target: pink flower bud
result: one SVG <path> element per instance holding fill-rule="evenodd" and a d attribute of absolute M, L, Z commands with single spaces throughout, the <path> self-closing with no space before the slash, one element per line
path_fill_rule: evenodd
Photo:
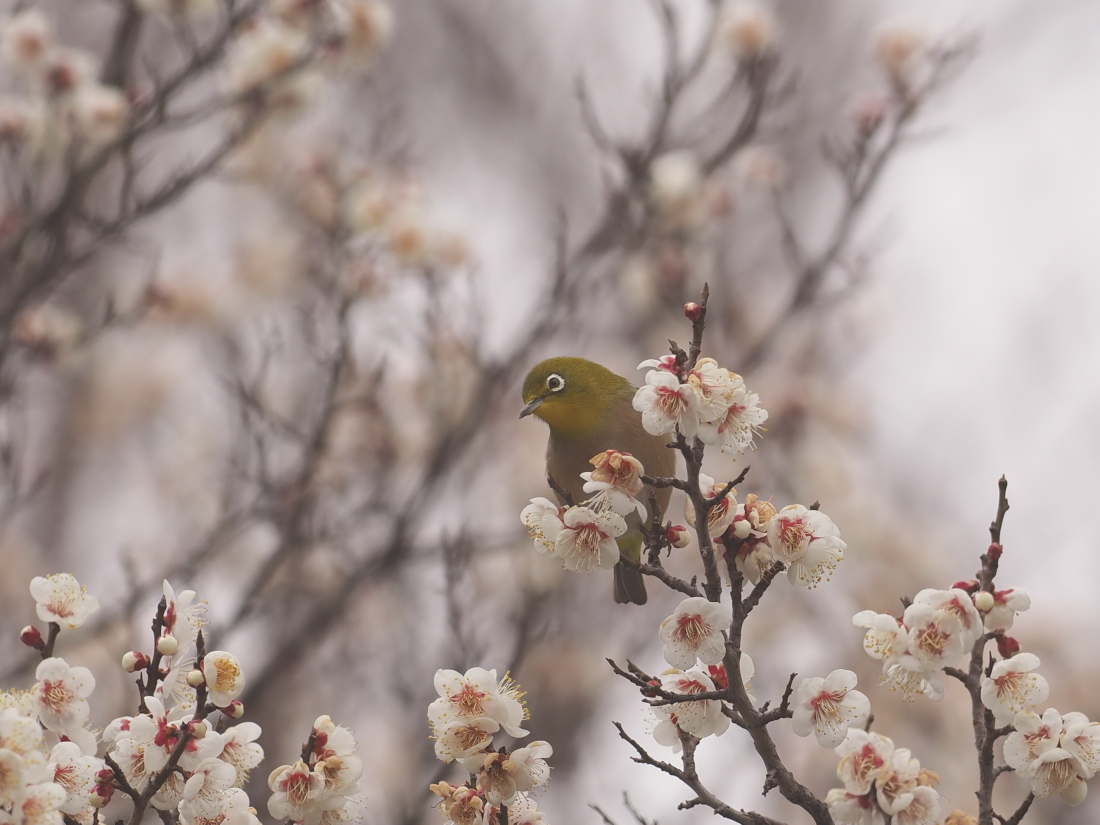
<path fill-rule="evenodd" d="M 40 631 L 34 625 L 30 625 L 23 628 L 20 634 L 20 640 L 27 646 L 37 650 L 44 650 L 46 645 Z"/>
<path fill-rule="evenodd" d="M 222 713 L 231 718 L 238 719 L 244 715 L 244 708 L 243 703 L 239 700 L 234 699 L 226 706 L 220 709 Z"/>
<path fill-rule="evenodd" d="M 983 613 L 987 612 L 992 609 L 995 603 L 995 597 L 987 591 L 980 591 L 973 596 L 973 603 L 978 610 Z"/>
<path fill-rule="evenodd" d="M 129 651 L 122 658 L 122 667 L 126 673 L 133 673 L 147 668 L 150 662 L 149 658 L 144 653 L 137 651 Z"/>
<path fill-rule="evenodd" d="M 111 769 L 104 769 L 97 772 L 95 781 L 96 787 L 103 788 L 109 788 L 113 787 L 114 773 Z"/>
<path fill-rule="evenodd" d="M 666 532 L 666 536 L 669 542 L 673 547 L 680 548 L 686 547 L 690 542 L 690 535 L 687 528 L 681 525 L 670 525 Z"/>
<path fill-rule="evenodd" d="M 720 690 L 725 690 L 728 686 L 728 675 L 723 664 L 717 665 L 708 665 L 708 673 L 716 688 Z"/>
<path fill-rule="evenodd" d="M 1003 547 L 998 543 L 991 543 L 987 551 L 987 555 L 992 560 L 999 560 L 1003 552 Z"/>
<path fill-rule="evenodd" d="M 1001 636 L 997 641 L 998 652 L 1004 658 L 1010 658 L 1020 651 L 1020 646 L 1018 641 L 1011 637 L 1007 636 Z"/>
<path fill-rule="evenodd" d="M 684 313 L 687 318 L 694 323 L 697 322 L 702 315 L 703 311 L 703 307 L 695 302 L 689 302 L 684 305 Z"/>
<path fill-rule="evenodd" d="M 978 591 L 980 585 L 977 581 L 972 579 L 973 580 L 966 580 L 957 582 L 951 585 L 951 589 L 961 589 L 972 595 Z"/>
<path fill-rule="evenodd" d="M 202 670 L 196 668 L 189 672 L 186 680 L 188 685 L 193 688 L 197 688 L 205 684 L 205 677 Z"/>
<path fill-rule="evenodd" d="M 178 642 L 175 637 L 169 634 L 166 634 L 158 640 L 156 647 L 158 652 L 166 656 L 170 656 L 176 653 L 179 647 Z"/>

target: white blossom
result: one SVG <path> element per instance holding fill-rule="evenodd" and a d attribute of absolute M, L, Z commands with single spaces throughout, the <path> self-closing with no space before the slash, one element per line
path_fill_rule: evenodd
<path fill-rule="evenodd" d="M 630 454 L 608 449 L 589 460 L 595 469 L 591 472 L 580 473 L 584 482 L 583 491 L 594 496 L 588 503 L 593 510 L 603 509 L 603 504 L 624 517 L 635 511 L 644 520 L 647 514 L 645 506 L 637 499 L 643 489 L 641 478 L 644 473 L 644 468 L 640 461 Z"/>
<path fill-rule="evenodd" d="M 863 644 L 865 652 L 874 659 L 883 660 L 902 655 L 908 651 L 908 641 L 907 632 L 900 620 L 890 614 L 878 613 L 867 609 L 854 615 L 852 624 L 867 629 Z"/>
<path fill-rule="evenodd" d="M 204 656 L 202 668 L 206 680 L 209 701 L 219 708 L 225 707 L 240 695 L 245 686 L 245 677 L 236 657 L 225 651 L 210 651 Z"/>
<path fill-rule="evenodd" d="M 560 556 L 566 569 L 588 571 L 594 566 L 610 570 L 619 560 L 619 550 L 615 539 L 627 531 L 625 520 L 615 512 L 606 510 L 597 513 L 585 506 L 574 506 L 567 510 L 563 518 L 563 526 L 556 539 L 556 555 Z"/>
<path fill-rule="evenodd" d="M 841 758 L 837 770 L 838 778 L 843 782 L 845 791 L 854 796 L 862 796 L 870 793 L 875 782 L 884 776 L 889 768 L 889 760 L 894 750 L 894 743 L 886 737 L 857 728 L 850 727 L 843 742 L 834 749 Z"/>
<path fill-rule="evenodd" d="M 428 711 L 429 720 L 434 727 L 440 727 L 455 719 L 468 720 L 487 717 L 499 724 L 508 735 L 519 738 L 528 734 L 520 725 L 527 718 L 526 710 L 521 700 L 523 694 L 518 685 L 507 675 L 498 681 L 496 671 L 475 667 L 461 674 L 453 670 L 440 669 L 435 673 L 434 682 L 439 698 L 430 704 Z"/>
<path fill-rule="evenodd" d="M 993 712 L 998 724 L 1012 723 L 1017 713 L 1033 709 L 1039 703 L 1046 699 L 1049 691 L 1048 683 L 1043 676 L 1033 672 L 1040 664 L 1038 657 L 1033 654 L 1024 652 L 998 662 L 993 667 L 988 677 L 983 678 L 981 689 L 981 702 Z"/>
<path fill-rule="evenodd" d="M 850 726 L 858 727 L 865 723 L 870 711 L 869 701 L 865 695 L 853 689 L 857 682 L 856 674 L 847 670 L 835 670 L 826 677 L 810 677 L 802 680 L 794 695 L 792 724 L 795 734 L 805 737 L 812 732 L 822 747 L 835 748 L 844 742 Z"/>
<path fill-rule="evenodd" d="M 35 599 L 37 616 L 43 621 L 55 622 L 63 628 L 74 629 L 82 627 L 90 616 L 99 610 L 100 606 L 96 598 L 87 594 L 85 589 L 71 574 L 62 573 L 43 577 L 35 577 L 31 580 L 30 589 L 31 596 Z"/>
<path fill-rule="evenodd" d="M 268 812 L 276 819 L 289 819 L 303 823 L 317 809 L 324 790 L 324 778 L 310 770 L 308 765 L 298 759 L 293 765 L 277 767 L 269 776 L 268 784 L 272 794 L 268 801 Z"/>
<path fill-rule="evenodd" d="M 92 756 L 86 755 L 76 743 L 69 741 L 62 741 L 53 747 L 49 760 L 52 781 L 64 789 L 66 793 L 66 800 L 57 807 L 63 813 L 75 816 L 88 808 L 88 794 L 95 782 L 95 773 L 105 768 L 103 761 Z"/>
<path fill-rule="evenodd" d="M 658 743 L 671 747 L 678 753 L 682 747 L 678 731 L 700 738 L 712 735 L 720 735 L 728 729 L 729 719 L 722 713 L 721 702 L 715 699 L 699 699 L 654 706 L 653 710 L 660 720 L 653 734 Z M 661 688 L 666 691 L 687 696 L 716 690 L 713 681 L 697 667 L 686 671 L 671 669 L 661 674 Z"/>
<path fill-rule="evenodd" d="M 883 679 L 885 684 L 892 689 L 902 693 L 904 700 L 911 701 L 918 695 L 923 695 L 933 701 L 940 701 L 944 694 L 944 685 L 940 670 L 930 666 L 908 652 L 886 658 L 883 664 Z"/>
<path fill-rule="evenodd" d="M 537 552 L 552 555 L 556 554 L 556 539 L 563 526 L 561 519 L 562 509 L 548 499 L 541 497 L 530 499 L 530 503 L 521 511 L 521 521 L 527 529 Z"/>
<path fill-rule="evenodd" d="M 243 786 L 247 780 L 249 772 L 260 764 L 264 756 L 263 748 L 255 741 L 261 733 L 260 725 L 252 722 L 241 722 L 225 731 L 222 737 L 222 750 L 218 758 L 233 766 L 237 773 L 236 785 Z"/>
<path fill-rule="evenodd" d="M 732 623 L 732 608 L 728 604 L 710 601 L 702 597 L 689 597 L 681 602 L 674 612 L 661 623 L 659 635 L 664 643 L 663 655 L 666 661 L 675 668 L 686 669 L 694 666 L 697 661 L 710 665 L 721 663 L 725 652 L 725 642 L 723 631 L 728 630 Z"/>
<path fill-rule="evenodd" d="M 993 592 L 994 606 L 984 615 L 984 625 L 987 631 L 1001 630 L 1006 631 L 1011 629 L 1016 615 L 1029 609 L 1031 605 L 1031 599 L 1029 593 L 1023 588 L 1011 588 Z"/>
<path fill-rule="evenodd" d="M 684 437 L 691 438 L 696 434 L 699 426 L 698 410 L 700 402 L 698 390 L 690 384 L 682 384 L 673 373 L 659 368 L 647 373 L 644 385 L 636 391 L 632 404 L 633 408 L 641 413 L 643 426 L 646 431 L 654 435 L 670 435 L 678 426 Z"/>
<path fill-rule="evenodd" d="M 1031 765 L 1043 752 L 1058 747 L 1063 725 L 1061 714 L 1054 708 L 1048 708 L 1040 715 L 1031 711 L 1024 711 L 1016 714 L 1013 724 L 1015 730 L 1006 737 L 1003 747 L 1005 762 L 1023 776 L 1028 777 Z"/>
<path fill-rule="evenodd" d="M 903 615 L 903 622 L 908 629 L 908 651 L 931 668 L 940 669 L 957 666 L 961 660 L 964 652 L 963 639 L 963 626 L 956 614 L 943 610 L 936 609 L 927 604 L 913 602 L 907 607 Z"/>
<path fill-rule="evenodd" d="M 36 670 L 36 683 L 31 691 L 39 721 L 49 730 L 62 734 L 82 728 L 89 715 L 88 697 L 94 691 L 95 681 L 90 670 L 85 667 L 70 667 L 64 659 L 55 657 L 41 661 Z"/>
<path fill-rule="evenodd" d="M 842 559 L 846 544 L 840 538 L 838 529 L 824 513 L 795 504 L 784 507 L 768 522 L 768 541 L 777 558 L 788 566 L 788 577 L 792 584 L 811 588 L 830 577 L 838 562 Z"/>

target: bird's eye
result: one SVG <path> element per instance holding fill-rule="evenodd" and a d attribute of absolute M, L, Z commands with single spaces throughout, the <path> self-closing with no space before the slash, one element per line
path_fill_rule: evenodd
<path fill-rule="evenodd" d="M 552 392 L 558 392 L 565 388 L 565 381 L 560 375 L 552 374 L 546 380 L 546 387 Z"/>

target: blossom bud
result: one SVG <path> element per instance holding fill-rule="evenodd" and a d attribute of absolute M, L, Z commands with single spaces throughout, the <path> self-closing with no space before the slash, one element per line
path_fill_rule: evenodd
<path fill-rule="evenodd" d="M 976 608 L 983 613 L 988 612 L 995 605 L 995 599 L 992 593 L 983 590 L 973 595 L 973 601 Z"/>
<path fill-rule="evenodd" d="M 768 9 L 755 2 L 746 1 L 737 3 L 730 7 L 719 22 L 717 37 L 718 44 L 729 50 L 735 58 L 743 60 L 753 60 L 761 57 L 773 49 L 778 36 L 778 26 L 774 17 Z"/>
<path fill-rule="evenodd" d="M 194 739 L 203 739 L 209 731 L 209 725 L 203 720 L 192 721 L 188 726 L 191 734 Z"/>
<path fill-rule="evenodd" d="M 960 589 L 972 595 L 978 592 L 980 586 L 978 582 L 972 579 L 972 580 L 959 581 L 951 585 L 951 589 Z"/>
<path fill-rule="evenodd" d="M 1020 651 L 1020 647 L 1019 642 L 1013 638 L 1008 636 L 1001 636 L 997 641 L 998 652 L 1005 659 L 1010 658 Z"/>
<path fill-rule="evenodd" d="M 1087 784 L 1079 776 L 1074 778 L 1069 786 L 1064 790 L 1060 794 L 1063 801 L 1068 805 L 1072 807 L 1077 807 L 1084 801 L 1087 795 Z"/>
<path fill-rule="evenodd" d="M 129 651 L 122 658 L 121 664 L 125 672 L 132 673 L 145 669 L 149 665 L 150 661 L 148 657 L 143 653 L 138 651 Z"/>
<path fill-rule="evenodd" d="M 156 647 L 157 651 L 163 655 L 170 656 L 176 653 L 179 647 L 178 642 L 175 637 L 169 634 L 164 634 L 158 641 Z"/>
<path fill-rule="evenodd" d="M 30 625 L 23 628 L 20 634 L 20 640 L 27 646 L 37 650 L 44 650 L 46 645 L 40 631 L 34 625 Z"/>
<path fill-rule="evenodd" d="M 990 559 L 995 561 L 1000 559 L 1003 552 L 1003 547 L 998 543 L 991 543 L 987 551 L 987 554 Z"/>
<path fill-rule="evenodd" d="M 226 706 L 220 709 L 222 713 L 231 718 L 238 719 L 244 715 L 244 708 L 243 703 L 239 700 L 234 699 Z"/>
<path fill-rule="evenodd" d="M 188 674 L 186 680 L 188 685 L 193 688 L 197 688 L 205 684 L 205 677 L 202 670 L 196 668 L 191 670 Z"/>
<path fill-rule="evenodd" d="M 100 809 L 106 806 L 110 800 L 110 796 L 103 794 L 100 786 L 96 786 L 88 792 L 87 799 L 88 804 L 94 808 Z"/>
<path fill-rule="evenodd" d="M 684 316 L 694 323 L 697 322 L 702 315 L 703 307 L 699 304 L 695 302 L 689 302 L 684 305 Z"/>
<path fill-rule="evenodd" d="M 741 540 L 747 539 L 751 532 L 751 526 L 748 520 L 743 517 L 735 517 L 733 525 L 733 532 L 736 537 Z"/>
<path fill-rule="evenodd" d="M 97 772 L 95 781 L 96 787 L 113 787 L 114 774 L 111 769 L 104 769 Z"/>
<path fill-rule="evenodd" d="M 717 690 L 725 690 L 728 686 L 728 676 L 724 664 L 708 665 L 708 673 Z"/>
<path fill-rule="evenodd" d="M 686 547 L 690 542 L 690 535 L 687 528 L 681 525 L 670 525 L 666 532 L 666 536 L 669 542 L 673 547 L 680 548 Z"/>
<path fill-rule="evenodd" d="M 642 694 L 648 697 L 654 698 L 658 695 L 656 690 L 647 690 L 643 689 Z M 646 683 L 653 688 L 660 688 L 660 681 L 651 679 Z"/>

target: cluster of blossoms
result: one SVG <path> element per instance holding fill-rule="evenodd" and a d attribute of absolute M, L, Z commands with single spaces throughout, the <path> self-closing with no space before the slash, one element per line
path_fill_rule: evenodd
<path fill-rule="evenodd" d="M 1026 610 L 1031 604 L 1027 591 L 1020 588 L 1005 590 L 994 594 L 976 590 L 976 584 L 961 583 L 949 590 L 926 589 L 919 592 L 900 618 L 867 610 L 856 614 L 852 619 L 855 625 L 866 629 L 864 648 L 868 655 L 883 662 L 883 678 L 886 684 L 902 693 L 908 701 L 921 694 L 935 701 L 942 699 L 944 691 L 942 674 L 945 667 L 958 667 L 984 632 L 1010 629 L 1015 612 Z M 1031 695 L 1026 705 L 1015 706 L 1025 698 L 1010 691 L 1002 691 L 1003 701 L 1009 703 L 1006 722 L 1016 711 L 1026 709 L 1046 696 Z"/>
<path fill-rule="evenodd" d="M 876 825 L 888 820 L 893 825 L 928 825 L 941 821 L 941 796 L 934 788 L 939 781 L 937 774 L 923 769 L 907 748 L 896 748 L 889 738 L 853 727 L 835 751 L 840 758 L 837 773 L 845 787 L 830 790 L 825 799 L 836 825 Z"/>
<path fill-rule="evenodd" d="M 742 504 L 737 504 L 729 493 L 730 503 L 713 508 L 708 514 L 711 538 L 720 539 L 728 558 L 732 558 L 737 569 L 751 582 L 757 583 L 776 561 L 785 565 L 789 582 L 798 587 L 811 588 L 830 578 L 847 547 L 834 523 L 825 513 L 799 504 L 788 505 L 779 510 L 770 502 L 749 493 Z M 701 474 L 700 485 L 705 497 L 711 500 L 725 488 Z M 727 510 L 727 517 L 715 523 L 715 513 Z"/>
<path fill-rule="evenodd" d="M 40 158 L 56 159 L 65 155 L 71 147 L 96 148 L 112 141 L 120 135 L 128 118 L 130 106 L 124 92 L 97 81 L 98 68 L 91 53 L 60 44 L 47 17 L 37 8 L 22 8 L 0 24 L 0 62 L 14 73 L 20 84 L 22 94 L 0 99 L 0 145 L 7 144 L 19 150 L 26 148 Z"/>
<path fill-rule="evenodd" d="M 644 468 L 638 460 L 628 453 L 608 450 L 590 459 L 595 470 L 582 474 L 584 492 L 591 494 L 591 498 L 571 507 L 560 507 L 544 497 L 534 498 L 521 513 L 521 519 L 534 542 L 537 551 L 560 558 L 566 569 L 588 571 L 594 566 L 610 569 L 619 561 L 620 554 L 616 539 L 627 531 L 625 516 L 635 512 L 645 519 L 646 507 L 635 497 L 642 493 Z"/>
<path fill-rule="evenodd" d="M 356 741 L 351 731 L 334 723 L 330 717 L 323 715 L 316 720 L 302 758 L 290 765 L 280 766 L 270 773 L 268 783 L 272 794 L 268 802 L 268 810 L 273 818 L 298 823 L 341 823 L 358 820 L 360 813 L 360 780 L 363 770 L 362 760 L 355 754 Z"/>
<path fill-rule="evenodd" d="M 90 724 L 88 699 L 96 686 L 92 673 L 51 654 L 61 630 L 80 628 L 100 606 L 70 574 L 34 578 L 30 587 L 40 619 L 49 622 L 48 640 L 34 625 L 23 629 L 21 640 L 44 656 L 36 671 L 36 682 L 28 692 L 0 692 L 0 821 L 23 825 L 61 825 L 63 815 L 83 825 L 90 825 L 100 817 L 97 810 L 110 806 L 101 816 L 115 821 L 125 818 L 121 806 L 132 802 L 139 821 L 147 804 L 184 825 L 258 825 L 259 821 L 243 788 L 251 770 L 259 765 L 265 753 L 257 742 L 261 729 L 253 722 L 237 722 L 245 711 L 238 697 L 246 684 L 239 662 L 228 651 L 205 651 L 201 631 L 205 606 L 190 589 L 177 594 L 167 582 L 154 625 L 153 653 L 132 651 L 122 656 L 123 669 L 138 676 L 141 713 L 112 720 L 99 734 Z M 357 818 L 361 761 L 354 755 L 352 734 L 322 716 L 314 726 L 308 760 L 272 772 L 269 810 L 275 818 L 303 823 L 342 822 Z M 209 717 L 220 712 L 223 718 L 215 725 Z"/>
<path fill-rule="evenodd" d="M 323 72 L 371 62 L 390 39 L 393 26 L 392 10 L 380 0 L 328 0 L 324 2 L 309 0 L 280 0 L 271 5 L 269 14 L 255 18 L 235 41 L 228 60 L 225 81 L 226 93 L 252 110 L 260 108 L 294 116 L 315 100 L 321 87 Z"/>
<path fill-rule="evenodd" d="M 509 751 L 503 747 L 494 749 L 492 737 L 500 731 L 516 739 L 528 735 L 520 725 L 527 717 L 518 685 L 507 676 L 498 681 L 495 671 L 475 667 L 462 674 L 452 670 L 437 670 L 434 681 L 439 697 L 427 708 L 437 757 L 446 764 L 456 760 L 473 777 L 461 786 L 443 782 L 431 785 L 431 791 L 440 798 L 439 809 L 445 820 L 460 825 L 494 825 L 505 820 L 512 825 L 545 825 L 545 820 L 528 793 L 549 783 L 549 768 L 544 760 L 553 754 L 552 747 L 546 741 L 534 741 L 526 746 Z"/>
<path fill-rule="evenodd" d="M 711 358 L 701 358 L 691 370 L 685 372 L 674 357 L 670 355 L 640 363 L 639 369 L 649 367 L 644 384 L 635 394 L 632 407 L 642 414 L 643 427 L 652 435 L 668 435 L 678 431 L 688 438 L 697 436 L 706 444 L 719 445 L 724 453 L 743 453 L 752 447 L 755 437 L 768 417 L 767 411 L 759 407 L 759 395 L 749 392 L 740 376 L 721 367 Z"/>

